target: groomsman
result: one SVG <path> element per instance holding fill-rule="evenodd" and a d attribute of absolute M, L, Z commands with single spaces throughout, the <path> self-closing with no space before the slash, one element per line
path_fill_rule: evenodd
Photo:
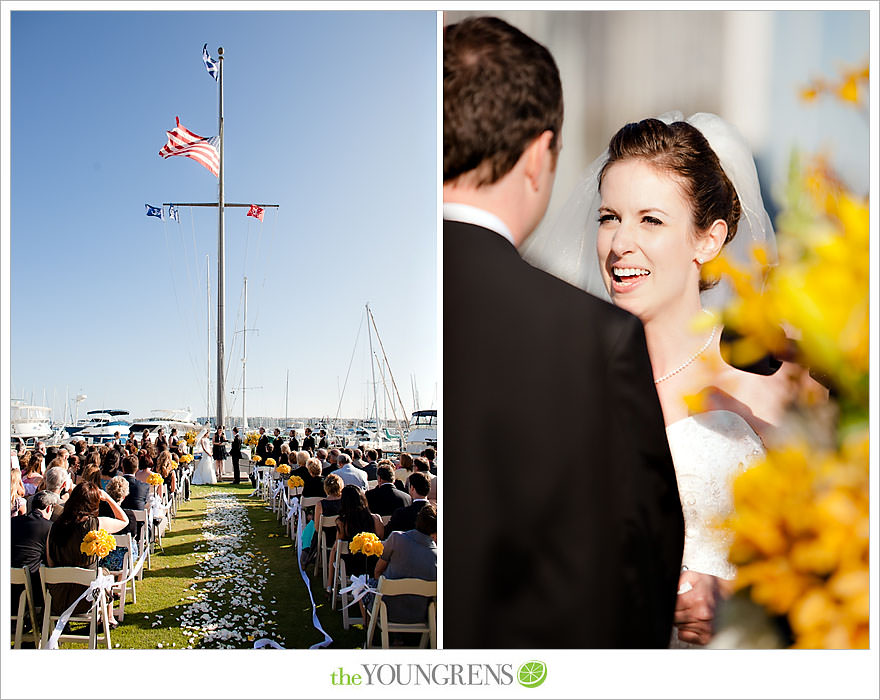
<path fill-rule="evenodd" d="M 296 436 L 294 429 L 290 429 L 289 433 L 289 437 L 288 444 L 290 448 L 291 453 L 299 452 L 299 442 Z"/>
<path fill-rule="evenodd" d="M 302 447 L 303 447 L 303 450 L 309 452 L 310 455 L 313 455 L 316 449 L 316 444 L 314 436 L 312 434 L 312 429 L 308 426 L 305 430 L 305 435 Z"/>
<path fill-rule="evenodd" d="M 265 433 L 265 429 L 261 426 L 259 429 L 259 437 L 256 449 L 256 453 L 261 459 L 264 463 L 269 453 L 269 438 Z"/>
<path fill-rule="evenodd" d="M 233 484 L 240 484 L 240 469 L 239 462 L 241 458 L 242 441 L 237 427 L 233 427 L 233 438 L 231 448 L 231 455 L 233 467 Z"/>
<path fill-rule="evenodd" d="M 672 462 L 641 323 L 635 317 L 525 263 L 517 251 L 539 223 L 550 199 L 559 152 L 563 112 L 562 86 L 556 64 L 547 49 L 500 19 L 478 16 L 447 27 L 444 33 L 444 304 L 444 402 L 447 434 L 456 436 L 446 444 L 444 499 L 455 518 L 447 527 L 446 540 L 468 545 L 445 547 L 444 643 L 447 648 L 640 648 L 669 646 L 683 546 L 683 520 Z M 541 425 L 565 415 L 569 441 L 587 457 L 577 469 L 537 474 L 531 452 L 497 449 L 521 441 L 522 425 Z M 543 513 L 540 527 L 519 527 L 522 513 Z M 516 407 L 518 421 L 499 421 L 499 407 Z M 429 483 L 416 471 L 409 480 L 423 486 L 425 498 Z"/>
<path fill-rule="evenodd" d="M 275 428 L 273 432 L 274 439 L 272 445 L 272 457 L 275 461 L 276 465 L 280 465 L 282 440 L 280 428 Z"/>
<path fill-rule="evenodd" d="M 329 449 L 329 444 L 325 430 L 321 429 L 319 432 L 320 438 L 318 445 L 318 449 Z"/>

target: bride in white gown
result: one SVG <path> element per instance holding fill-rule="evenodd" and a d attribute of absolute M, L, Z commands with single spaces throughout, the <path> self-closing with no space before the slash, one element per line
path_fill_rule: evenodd
<path fill-rule="evenodd" d="M 701 267 L 724 249 L 740 264 L 746 264 L 753 245 L 763 246 L 771 263 L 775 258 L 774 233 L 763 204 L 753 159 L 742 137 L 727 123 L 712 114 L 697 114 L 684 121 L 679 113 L 624 126 L 613 138 L 607 151 L 594 162 L 549 234 L 533 236 L 523 253 L 528 261 L 635 314 L 642 320 L 675 467 L 686 527 L 682 571 L 672 646 L 705 645 L 711 638 L 716 603 L 728 594 L 736 569 L 728 562 L 729 538 L 717 525 L 732 510 L 732 479 L 764 453 L 764 442 L 780 420 L 793 393 L 789 381 L 800 370 L 787 363 L 769 377 L 742 371 L 723 362 L 720 349 L 721 328 L 695 324 L 706 306 L 722 304 L 729 292 L 702 278 Z M 684 398 L 702 392 L 710 396 L 709 410 L 691 415 Z"/>
<path fill-rule="evenodd" d="M 192 483 L 197 485 L 212 484 L 216 484 L 217 482 L 212 453 L 213 445 L 210 434 L 206 432 L 199 441 L 199 445 L 202 451 L 202 455 L 198 461 L 192 479 Z"/>

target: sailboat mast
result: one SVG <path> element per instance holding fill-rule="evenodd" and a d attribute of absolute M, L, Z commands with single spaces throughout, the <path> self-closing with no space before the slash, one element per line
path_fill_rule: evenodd
<path fill-rule="evenodd" d="M 247 431 L 248 427 L 247 423 L 246 402 L 246 362 L 247 354 L 246 349 L 247 327 L 247 278 L 245 275 L 244 280 L 244 319 L 242 370 L 242 430 Z"/>
<path fill-rule="evenodd" d="M 369 322 L 370 314 L 369 305 L 365 304 L 368 322 L 369 353 L 370 357 L 371 371 L 374 397 L 373 398 L 373 413 L 376 424 L 377 434 L 379 429 L 377 396 L 376 386 L 374 356 L 372 346 L 372 335 Z"/>
<path fill-rule="evenodd" d="M 223 67 L 224 63 L 223 50 L 221 46 L 218 50 L 219 58 L 219 187 L 218 210 L 218 302 L 217 337 L 217 403 L 216 407 L 217 427 L 224 425 L 225 393 L 225 385 L 223 373 L 225 365 L 224 354 L 225 326 L 225 259 L 224 240 L 225 236 L 224 213 L 224 129 L 223 102 Z"/>
<path fill-rule="evenodd" d="M 210 361 L 211 351 L 210 328 L 210 310 L 211 306 L 210 293 L 210 270 L 209 255 L 206 254 L 206 332 L 207 345 L 206 366 L 206 423 L 209 423 L 210 409 Z"/>
<path fill-rule="evenodd" d="M 288 401 L 289 397 L 289 368 L 287 369 L 286 382 L 285 405 L 285 426 L 289 421 Z"/>

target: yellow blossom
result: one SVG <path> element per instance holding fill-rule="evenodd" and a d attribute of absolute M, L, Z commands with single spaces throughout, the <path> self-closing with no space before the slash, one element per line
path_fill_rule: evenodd
<path fill-rule="evenodd" d="M 110 552 L 116 548 L 115 538 L 106 530 L 102 528 L 89 531 L 85 536 L 80 546 L 80 551 L 88 556 L 96 556 L 99 558 L 105 558 Z"/>

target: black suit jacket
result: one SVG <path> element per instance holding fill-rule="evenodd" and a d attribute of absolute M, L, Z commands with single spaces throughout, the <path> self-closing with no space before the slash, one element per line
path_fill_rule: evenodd
<path fill-rule="evenodd" d="M 528 265 L 506 239 L 482 227 L 446 221 L 444 225 L 444 433 L 455 437 L 443 445 L 445 469 L 444 504 L 450 519 L 444 527 L 444 646 L 451 648 L 645 648 L 669 645 L 683 546 L 683 521 L 675 476 L 641 323 L 634 316 Z M 529 449 L 527 429 L 553 425 L 560 439 L 537 456 Z M 535 458 L 546 463 L 538 476 Z"/>
<path fill-rule="evenodd" d="M 27 567 L 32 574 L 38 575 L 40 565 L 46 563 L 46 540 L 52 522 L 35 512 L 27 515 L 13 517 L 9 520 L 10 526 L 11 566 L 15 568 Z M 17 596 L 13 601 L 13 610 L 17 609 L 18 601 Z M 40 584 L 39 579 L 33 581 L 35 588 L 39 588 Z"/>
<path fill-rule="evenodd" d="M 143 510 L 150 495 L 150 486 L 146 483 L 138 480 L 132 475 L 123 475 L 126 480 L 129 484 L 129 493 L 119 506 L 124 510 L 126 509 L 135 510 Z"/>
<path fill-rule="evenodd" d="M 364 465 L 363 470 L 366 472 L 368 480 L 377 480 L 377 470 L 378 466 L 376 461 L 371 461 Z"/>
<path fill-rule="evenodd" d="M 256 454 L 261 457 L 264 462 L 267 457 L 268 453 L 269 437 L 264 433 L 259 437 L 256 449 Z"/>
<path fill-rule="evenodd" d="M 411 504 L 411 497 L 407 494 L 395 488 L 394 484 L 382 484 L 366 492 L 366 496 L 369 508 L 372 513 L 379 515 L 392 515 L 397 509 L 402 508 Z"/>
<path fill-rule="evenodd" d="M 234 459 L 240 459 L 241 457 L 242 440 L 240 435 L 234 435 L 231 446 L 231 457 Z"/>
<path fill-rule="evenodd" d="M 311 453 L 315 453 L 316 445 L 314 436 L 310 435 L 304 438 L 303 445 L 303 450 Z"/>
<path fill-rule="evenodd" d="M 390 520 L 386 527 L 386 535 L 393 531 L 406 531 L 414 529 L 416 518 L 420 510 L 429 503 L 425 500 L 421 500 L 412 502 L 410 498 L 411 503 L 394 511 Z M 460 540 L 456 537 L 456 544 L 452 546 L 466 546 L 466 540 Z"/>

